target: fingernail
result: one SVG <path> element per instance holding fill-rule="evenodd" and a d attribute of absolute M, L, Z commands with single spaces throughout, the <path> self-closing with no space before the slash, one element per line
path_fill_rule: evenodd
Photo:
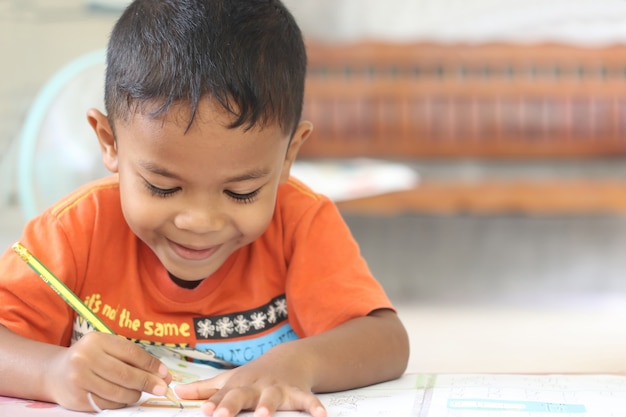
<path fill-rule="evenodd" d="M 313 412 L 314 414 L 312 415 L 317 416 L 327 416 L 325 408 L 321 406 L 318 406 L 318 408 L 317 406 Z"/>
<path fill-rule="evenodd" d="M 165 395 L 167 391 L 167 387 L 163 385 L 158 385 L 154 387 L 153 393 L 154 395 L 159 396 L 165 396 Z"/>
<path fill-rule="evenodd" d="M 216 407 L 214 403 L 207 401 L 208 402 L 204 402 L 201 406 L 201 409 L 205 415 L 212 416 L 213 416 L 214 413 L 216 409 Z"/>
<path fill-rule="evenodd" d="M 213 412 L 212 416 L 215 417 L 228 417 L 230 416 L 230 412 L 226 408 L 220 407 Z"/>
<path fill-rule="evenodd" d="M 263 417 L 270 416 L 271 414 L 267 408 L 265 407 L 260 407 L 255 410 L 253 414 L 253 417 Z"/>

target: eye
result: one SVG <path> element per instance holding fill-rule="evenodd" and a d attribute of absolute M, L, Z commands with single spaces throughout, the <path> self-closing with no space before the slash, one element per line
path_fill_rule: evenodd
<path fill-rule="evenodd" d="M 179 187 L 168 189 L 163 189 L 155 186 L 151 184 L 144 180 L 146 187 L 152 196 L 154 196 L 163 198 L 168 197 L 172 195 L 180 189 Z"/>
<path fill-rule="evenodd" d="M 239 203 L 246 204 L 253 202 L 255 198 L 259 193 L 260 189 L 258 189 L 249 193 L 241 194 L 226 190 L 224 191 L 228 196 L 234 200 Z"/>

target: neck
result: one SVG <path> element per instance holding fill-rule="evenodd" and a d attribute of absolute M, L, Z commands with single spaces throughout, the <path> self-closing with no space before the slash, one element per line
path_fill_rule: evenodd
<path fill-rule="evenodd" d="M 178 278 L 172 274 L 168 272 L 168 274 L 171 280 L 178 286 L 182 288 L 189 289 L 193 289 L 197 287 L 202 281 L 203 280 L 192 281 L 188 281 Z"/>

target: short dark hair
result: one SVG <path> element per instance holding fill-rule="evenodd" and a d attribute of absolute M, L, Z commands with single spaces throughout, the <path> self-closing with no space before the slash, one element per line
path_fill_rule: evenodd
<path fill-rule="evenodd" d="M 118 120 L 126 120 L 136 112 L 147 112 L 154 116 L 165 113 L 173 103 L 183 101 L 190 105 L 191 114 L 188 127 L 193 123 L 200 100 L 208 97 L 217 101 L 234 116 L 231 128 L 240 127 L 249 128 L 277 123 L 286 134 L 292 134 L 301 117 L 306 69 L 306 52 L 301 32 L 293 16 L 279 0 L 135 0 L 126 9 L 113 28 L 108 45 L 105 87 L 105 107 L 112 125 Z"/>

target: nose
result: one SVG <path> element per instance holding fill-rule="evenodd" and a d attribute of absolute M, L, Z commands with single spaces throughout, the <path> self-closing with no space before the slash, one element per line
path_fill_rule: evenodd
<path fill-rule="evenodd" d="M 218 207 L 214 205 L 205 203 L 199 203 L 197 204 L 191 204 L 186 206 L 176 215 L 174 223 L 177 228 L 197 233 L 204 233 L 217 231 L 223 229 L 227 221 L 227 215 Z"/>

